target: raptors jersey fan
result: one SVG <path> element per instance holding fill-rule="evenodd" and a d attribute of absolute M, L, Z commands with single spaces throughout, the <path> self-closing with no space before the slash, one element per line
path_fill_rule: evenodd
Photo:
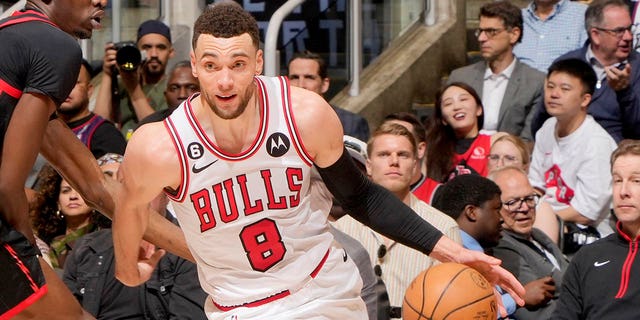
<path fill-rule="evenodd" d="M 292 293 L 316 275 L 326 260 L 333 240 L 327 229 L 327 213 L 310 208 L 310 172 L 313 164 L 300 140 L 292 114 L 286 78 L 255 77 L 260 99 L 261 126 L 252 146 L 238 154 L 229 154 L 220 149 L 204 132 L 194 115 L 191 104 L 194 97 L 182 103 L 164 123 L 172 137 L 181 161 L 182 181 L 177 190 L 168 191 L 181 226 L 185 231 L 187 242 L 196 260 L 203 289 L 210 294 L 215 306 L 224 312 L 238 306 L 256 306 L 275 300 Z"/>

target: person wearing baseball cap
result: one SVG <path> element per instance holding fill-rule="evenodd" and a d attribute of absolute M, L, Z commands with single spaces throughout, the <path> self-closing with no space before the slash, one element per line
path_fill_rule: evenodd
<path fill-rule="evenodd" d="M 137 31 L 136 46 L 141 53 L 142 61 L 139 67 L 129 71 L 121 69 L 116 61 L 118 49 L 122 47 L 121 43 L 116 44 L 108 43 L 105 47 L 105 55 L 103 59 L 102 80 L 96 100 L 94 112 L 116 123 L 126 137 L 133 131 L 139 120 L 144 118 L 156 111 L 167 108 L 164 92 L 167 80 L 165 74 L 168 62 L 174 55 L 170 28 L 162 22 L 157 20 L 148 20 L 141 23 Z M 114 91 L 113 77 L 119 75 L 118 88 Z M 113 99 L 118 99 L 120 103 L 113 104 Z"/>

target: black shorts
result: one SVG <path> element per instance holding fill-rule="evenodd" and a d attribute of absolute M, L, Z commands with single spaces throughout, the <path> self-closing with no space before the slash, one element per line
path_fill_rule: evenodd
<path fill-rule="evenodd" d="M 43 296 L 47 291 L 44 275 L 42 271 L 38 260 L 39 250 L 35 247 L 19 232 L 10 227 L 7 223 L 0 218 L 0 320 L 9 319 L 22 311 Z"/>

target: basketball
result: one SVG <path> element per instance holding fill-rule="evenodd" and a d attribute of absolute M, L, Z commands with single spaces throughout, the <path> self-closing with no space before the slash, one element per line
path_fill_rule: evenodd
<path fill-rule="evenodd" d="M 429 320 L 482 319 L 493 320 L 497 318 L 498 308 L 492 285 L 476 270 L 465 265 L 454 263 L 443 263 L 422 271 L 412 282 L 406 290 L 402 308 L 402 315 L 404 320 Z"/>

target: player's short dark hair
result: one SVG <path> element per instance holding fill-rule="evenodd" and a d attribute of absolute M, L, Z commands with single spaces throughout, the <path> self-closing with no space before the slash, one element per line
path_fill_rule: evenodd
<path fill-rule="evenodd" d="M 259 30 L 257 22 L 253 16 L 236 3 L 231 1 L 223 1 L 225 2 L 216 3 L 207 7 L 201 15 L 199 16 L 194 25 L 194 31 L 192 41 L 192 46 L 195 50 L 197 41 L 201 34 L 208 34 L 218 38 L 232 38 L 246 33 L 250 35 L 255 48 L 259 48 L 260 43 Z"/>
<path fill-rule="evenodd" d="M 432 206 L 450 216 L 455 220 L 461 215 L 467 205 L 472 205 L 476 207 L 480 207 L 486 202 L 491 200 L 501 195 L 501 190 L 495 182 L 476 174 L 466 174 L 458 176 L 439 187 L 432 202 Z"/>
<path fill-rule="evenodd" d="M 480 9 L 479 17 L 498 18 L 502 20 L 506 29 L 520 28 L 520 36 L 516 42 L 521 42 L 523 34 L 523 21 L 521 9 L 508 1 L 494 1 L 484 4 Z"/>
<path fill-rule="evenodd" d="M 322 80 L 323 79 L 328 78 L 328 74 L 326 61 L 318 54 L 307 50 L 295 53 L 291 60 L 289 60 L 289 64 L 296 59 L 307 59 L 314 60 L 318 65 L 318 74 Z"/>
<path fill-rule="evenodd" d="M 565 73 L 571 76 L 578 78 L 581 82 L 584 88 L 584 93 L 594 94 L 594 92 L 597 81 L 596 75 L 592 67 L 586 62 L 580 59 L 573 58 L 556 61 L 548 68 L 547 79 L 551 76 L 551 74 L 556 72 Z"/>

